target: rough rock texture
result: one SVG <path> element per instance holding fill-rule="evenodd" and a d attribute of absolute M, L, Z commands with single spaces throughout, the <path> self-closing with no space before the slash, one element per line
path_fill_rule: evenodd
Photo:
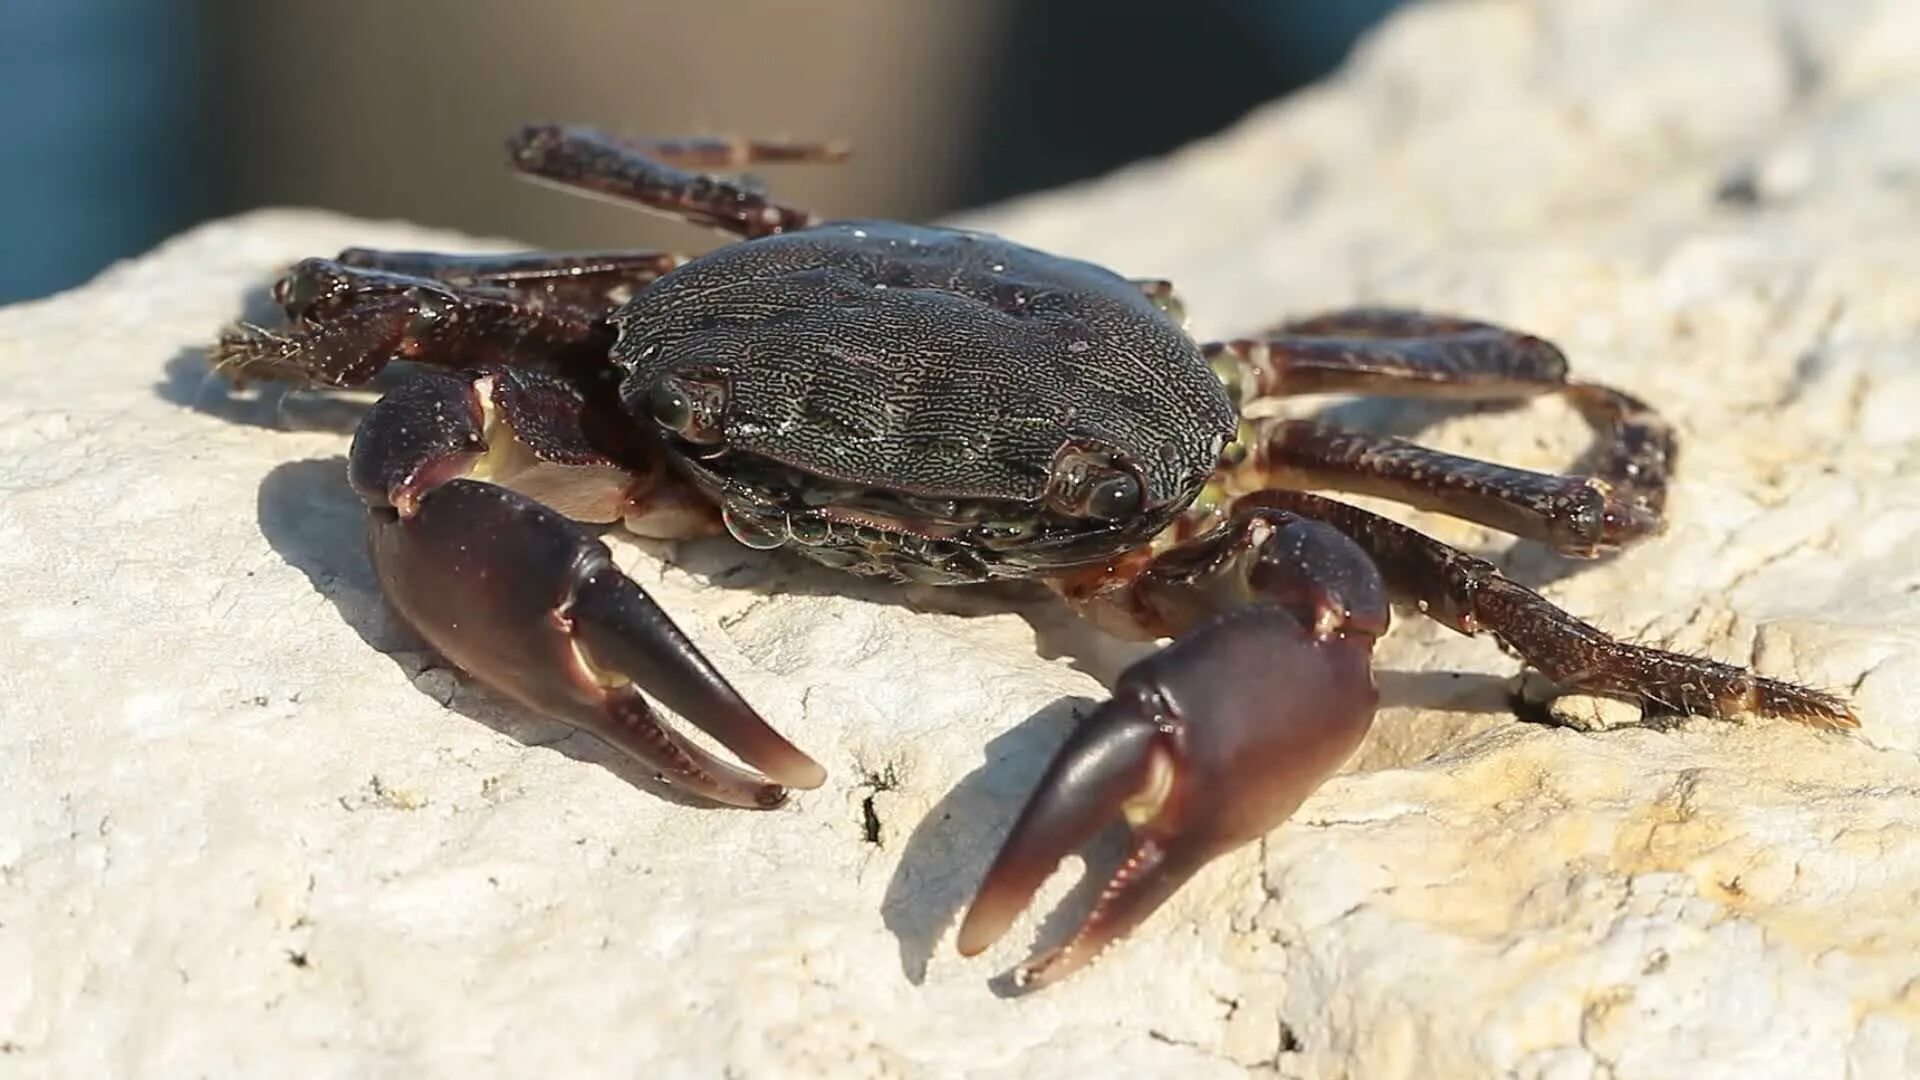
<path fill-rule="evenodd" d="M 1127 654 L 1047 609 L 986 597 L 880 591 L 710 543 L 620 555 L 763 710 L 832 769 L 830 785 L 772 814 L 694 809 L 662 798 L 594 743 L 524 715 L 432 664 L 380 609 L 362 553 L 335 403 L 238 395 L 204 375 L 199 349 L 286 260 L 343 246 L 458 243 L 413 229 L 292 212 L 209 225 L 70 294 L 0 314 L 0 1075 L 349 1075 L 431 1072 L 1056 1076 L 1123 1063 L 1142 1075 L 1880 1077 L 1920 1072 L 1920 478 L 1920 5 L 1872 0 L 1488 0 L 1415 7 L 1370 42 L 1343 76 L 1176 158 L 980 218 L 1021 239 L 1182 282 L 1201 334 L 1243 331 L 1322 304 L 1390 300 L 1482 312 L 1558 338 L 1582 371 L 1660 402 L 1686 439 L 1669 534 L 1607 564 L 1576 567 L 1435 517 L 1420 525 L 1482 550 L 1603 626 L 1847 692 L 1864 721 L 1857 736 L 1823 735 L 1776 722 L 1575 730 L 1515 719 L 1515 661 L 1407 616 L 1380 652 L 1385 709 L 1361 757 L 1261 847 L 1215 865 L 1125 947 L 1062 987 L 1015 1000 L 989 980 L 1057 926 L 1025 924 L 981 963 L 951 954 L 954 916 L 1049 750 Z M 1564 466 L 1584 437 L 1564 408 L 1545 402 L 1500 414 L 1335 404 L 1340 414 L 1521 465 Z M 1562 708 L 1578 729 L 1607 728 L 1617 709 Z"/>

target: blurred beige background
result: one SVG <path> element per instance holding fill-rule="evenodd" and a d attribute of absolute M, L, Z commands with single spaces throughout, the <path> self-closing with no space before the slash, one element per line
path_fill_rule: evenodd
<path fill-rule="evenodd" d="M 856 160 L 840 168 L 775 170 L 765 177 L 784 197 L 830 216 L 928 217 L 1105 172 L 1210 133 L 1337 65 L 1358 34 L 1399 0 L 1087 0 L 924 2 L 905 0 L 723 0 L 693 5 L 664 0 L 346 0 L 284 4 L 251 0 L 0 0 L 0 102 L 0 166 L 0 303 L 59 290 L 198 221 L 264 205 L 307 205 L 514 238 L 539 246 L 659 246 L 696 250 L 712 241 L 681 226 L 514 183 L 502 164 L 501 140 L 518 125 L 539 119 L 585 122 L 636 135 L 722 133 L 844 137 L 856 143 Z"/>
<path fill-rule="evenodd" d="M 925 217 L 952 205 L 960 163 L 981 120 L 982 98 L 969 89 L 1009 5 L 999 2 L 922 4 L 867 0 L 816 4 L 563 2 L 539 5 L 522 0 L 364 4 L 269 4 L 220 0 L 217 71 L 249 92 L 222 98 L 220 130 L 249 144 L 232 177 L 237 201 L 333 205 L 357 214 L 451 225 L 557 247 L 645 244 L 709 247 L 708 234 L 674 222 L 517 183 L 502 168 L 501 139 L 521 123 L 537 120 L 583 122 L 630 134 L 771 134 L 849 138 L 858 156 L 845 166 L 779 168 L 765 177 L 786 198 L 829 216 Z M 292 139 L 255 139 L 278 130 L 299 133 Z"/>

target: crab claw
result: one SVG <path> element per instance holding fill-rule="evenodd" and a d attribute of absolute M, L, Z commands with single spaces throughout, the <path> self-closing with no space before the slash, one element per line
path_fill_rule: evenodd
<path fill-rule="evenodd" d="M 1082 846 L 1116 814 L 1124 816 L 1135 834 L 1132 851 L 1104 887 L 1093 909 L 1065 945 L 1037 956 L 1014 972 L 1020 987 L 1038 987 L 1067 976 L 1138 926 L 1207 862 L 1277 827 L 1354 751 L 1368 728 L 1378 699 L 1369 670 L 1372 633 L 1335 628 L 1318 633 L 1281 607 L 1257 603 L 1215 616 L 1123 673 L 1111 699 L 1082 721 L 1055 757 L 982 882 L 957 936 L 960 953 L 973 956 L 1001 937 L 1066 854 Z"/>
<path fill-rule="evenodd" d="M 383 592 L 394 611 L 452 663 L 528 707 L 587 731 L 646 766 L 664 781 L 707 799 L 748 808 L 778 806 L 788 787 L 817 788 L 826 777 L 823 768 L 766 723 L 640 586 L 614 566 L 609 549 L 580 524 L 516 490 L 464 477 L 487 448 L 481 395 L 500 403 L 490 376 L 420 376 L 381 399 L 363 420 L 349 457 L 349 478 L 368 506 L 370 553 Z M 725 761 L 660 721 L 647 697 L 673 710 L 738 756 L 747 770 Z"/>
<path fill-rule="evenodd" d="M 459 478 L 422 494 L 412 516 L 375 513 L 371 521 L 374 562 L 388 600 L 433 646 L 455 664 L 532 708 L 583 728 L 655 770 L 663 780 L 709 799 L 744 807 L 772 807 L 784 801 L 784 786 L 818 787 L 825 770 L 767 724 L 644 591 L 615 567 L 605 546 L 562 516 L 508 490 Z M 732 766 L 660 722 L 641 690 L 706 732 L 765 776 Z"/>

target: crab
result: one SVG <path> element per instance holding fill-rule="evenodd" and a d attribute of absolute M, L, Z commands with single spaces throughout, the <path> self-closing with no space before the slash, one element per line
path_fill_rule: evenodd
<path fill-rule="evenodd" d="M 838 144 L 763 140 L 627 141 L 577 127 L 531 126 L 508 141 L 519 173 L 713 226 L 737 241 L 696 258 L 657 251 L 462 256 L 357 249 L 297 263 L 272 290 L 288 326 L 233 325 L 209 356 L 234 376 L 355 387 L 398 360 L 420 368 L 369 407 L 353 438 L 346 477 L 366 506 L 371 559 L 390 608 L 451 663 L 525 707 L 598 736 L 675 787 L 720 804 L 767 809 L 825 780 L 824 768 L 769 725 L 636 582 L 618 569 L 596 531 L 615 522 L 646 538 L 720 535 L 874 578 L 939 585 L 1036 579 L 1111 634 L 1171 643 L 1129 666 L 1058 750 L 994 858 L 957 932 L 958 951 L 973 956 L 1004 935 L 1060 861 L 1121 815 L 1134 843 L 1077 929 L 1015 970 L 1027 987 L 1062 979 L 1138 926 L 1204 864 L 1279 827 L 1358 747 L 1377 709 L 1370 656 L 1396 601 L 1463 634 L 1488 634 L 1559 687 L 1685 715 L 1769 714 L 1835 730 L 1856 724 L 1842 699 L 1732 665 L 1615 639 L 1472 556 L 1395 521 L 1312 492 L 1362 492 L 1472 521 L 1587 558 L 1658 532 L 1676 449 L 1670 425 L 1628 393 L 1569 377 L 1564 353 L 1544 339 L 1483 321 L 1416 310 L 1356 308 L 1296 320 L 1264 335 L 1202 344 L 1189 337 L 1172 288 L 977 232 L 882 221 L 821 222 L 717 171 L 758 163 L 839 161 Z M 1528 472 L 1306 419 L 1249 419 L 1258 399 L 1326 392 L 1497 401 L 1560 394 L 1592 425 L 1596 440 L 1585 475 Z M 731 763 L 661 721 L 661 704 L 738 757 Z"/>

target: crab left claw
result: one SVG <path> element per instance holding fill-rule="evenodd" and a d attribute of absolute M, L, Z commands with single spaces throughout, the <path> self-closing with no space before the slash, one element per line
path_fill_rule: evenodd
<path fill-rule="evenodd" d="M 1056 755 L 986 876 L 958 934 L 959 951 L 973 956 L 1001 937 L 1067 852 L 1080 848 L 1116 814 L 1123 815 L 1135 834 L 1132 848 L 1077 931 L 1064 945 L 1039 955 L 1015 971 L 1016 984 L 1027 989 L 1070 975 L 1140 924 L 1208 861 L 1257 838 L 1281 823 L 1353 752 L 1369 727 L 1377 699 L 1369 668 L 1374 628 L 1304 621 L 1282 606 L 1256 603 L 1215 616 L 1122 673 L 1112 698 L 1083 721 Z"/>

